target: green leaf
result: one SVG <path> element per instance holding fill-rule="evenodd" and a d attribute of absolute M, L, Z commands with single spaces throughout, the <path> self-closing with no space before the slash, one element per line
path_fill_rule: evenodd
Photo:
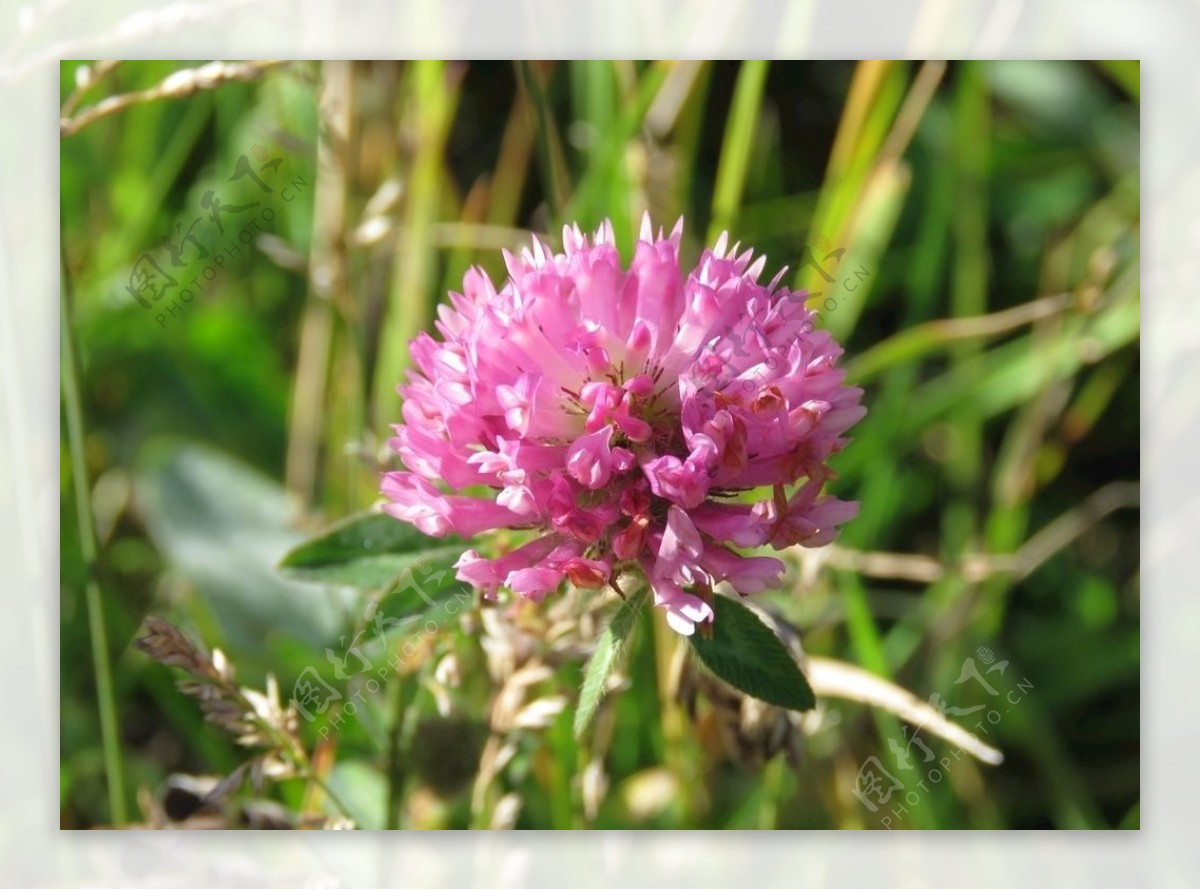
<path fill-rule="evenodd" d="M 629 596 L 617 611 L 600 636 L 592 656 L 588 663 L 574 720 L 574 736 L 581 739 L 593 720 L 603 696 L 608 678 L 616 666 L 624 650 L 626 642 L 635 624 L 645 597 L 645 590 L 639 590 Z"/>
<path fill-rule="evenodd" d="M 425 562 L 416 561 L 413 567 L 406 568 L 394 579 L 391 588 L 378 599 L 371 611 L 372 616 L 379 615 L 383 634 L 396 625 L 392 624 L 416 616 L 431 617 L 439 624 L 462 611 L 473 608 L 476 601 L 476 594 L 469 585 L 457 580 L 453 564 L 458 559 L 458 550 L 448 554 L 444 548 Z"/>
<path fill-rule="evenodd" d="M 289 552 L 279 565 L 288 575 L 301 579 L 368 590 L 377 590 L 392 585 L 407 569 L 415 568 L 425 574 L 433 566 L 442 567 L 454 563 L 467 545 L 458 539 L 436 539 L 423 534 L 408 524 L 381 513 L 369 512 L 352 516 Z"/>
<path fill-rule="evenodd" d="M 301 542 L 291 525 L 295 509 L 282 486 L 238 460 L 211 448 L 170 440 L 158 440 L 148 450 L 136 480 L 136 498 L 152 538 L 170 566 L 193 585 L 201 601 L 211 608 L 221 630 L 221 648 L 243 655 L 261 652 L 264 639 L 272 635 L 300 642 L 309 647 L 319 647 L 335 636 L 353 597 L 330 594 L 275 571 L 281 555 Z"/>
<path fill-rule="evenodd" d="M 385 776 L 376 766 L 361 760 L 346 760 L 336 764 L 327 780 L 337 799 L 349 811 L 345 814 L 353 818 L 358 829 L 379 830 L 385 827 L 388 802 L 388 784 Z M 340 813 L 340 809 L 331 802 L 325 809 L 330 813 Z"/>
<path fill-rule="evenodd" d="M 719 678 L 749 695 L 773 705 L 792 710 L 803 711 L 815 707 L 815 697 L 807 681 L 793 657 L 771 629 L 748 608 L 730 597 L 717 596 L 714 605 L 715 615 L 712 638 L 703 640 L 698 633 L 691 637 L 692 646 L 702 663 Z"/>
<path fill-rule="evenodd" d="M 440 607 L 447 617 L 473 606 L 475 597 L 470 587 L 457 579 L 454 565 L 468 545 L 459 538 L 436 539 L 425 535 L 406 523 L 376 512 L 366 512 L 349 517 L 318 536 L 292 549 L 281 561 L 280 567 L 288 577 L 334 586 L 350 587 L 373 594 L 363 620 L 375 628 L 377 633 L 385 634 L 406 620 L 418 616 L 428 616 Z"/>

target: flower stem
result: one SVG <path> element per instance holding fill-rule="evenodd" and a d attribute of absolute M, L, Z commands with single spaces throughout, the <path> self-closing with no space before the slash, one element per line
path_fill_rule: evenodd
<path fill-rule="evenodd" d="M 86 574 L 85 593 L 90 639 L 96 683 L 110 817 L 114 825 L 124 824 L 126 820 L 123 774 L 117 726 L 117 721 L 101 592 L 97 581 L 98 547 L 90 501 L 90 490 L 84 453 L 85 430 L 83 425 L 78 351 L 72 323 L 72 284 L 64 246 L 61 250 L 63 283 L 60 294 L 61 375 L 81 550 Z"/>

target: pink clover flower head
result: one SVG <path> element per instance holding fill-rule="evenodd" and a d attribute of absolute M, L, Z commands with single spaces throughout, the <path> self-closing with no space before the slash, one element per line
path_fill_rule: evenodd
<path fill-rule="evenodd" d="M 518 255 L 504 254 L 509 277 L 499 288 L 479 269 L 471 269 L 435 324 L 441 339 L 423 333 L 411 343 L 413 369 L 402 387 L 403 419 L 389 443 L 406 468 L 384 475 L 385 511 L 432 536 L 470 536 L 494 528 L 535 530 L 531 541 L 494 560 L 470 550 L 458 561 L 458 577 L 494 598 L 502 587 L 538 601 L 567 580 L 581 588 L 615 587 L 620 571 L 640 566 L 671 626 L 684 635 L 713 618 L 713 586 L 727 581 L 742 595 L 779 586 L 784 564 L 773 557 L 743 555 L 733 548 L 823 546 L 857 513 L 857 505 L 819 494 L 832 472 L 825 462 L 848 443 L 845 432 L 865 414 L 860 389 L 847 386 L 837 361 L 843 351 L 828 332 L 816 329 L 803 293 L 780 286 L 783 270 L 768 285 L 758 282 L 766 261 L 722 237 L 687 271 L 680 266 L 681 219 L 669 236 L 654 234 L 646 218 L 630 267 L 623 267 L 607 221 L 589 238 L 576 226 L 565 227 L 561 254 L 537 239 Z M 767 487 L 771 495 L 753 504 L 737 498 L 742 492 Z"/>

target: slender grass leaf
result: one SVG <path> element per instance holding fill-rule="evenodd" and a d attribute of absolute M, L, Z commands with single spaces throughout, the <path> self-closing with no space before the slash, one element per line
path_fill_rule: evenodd
<path fill-rule="evenodd" d="M 644 590 L 630 595 L 617 611 L 608 625 L 601 634 L 594 652 L 588 663 L 574 720 L 574 736 L 581 739 L 594 718 L 604 694 L 608 678 L 618 663 L 645 599 Z"/>
<path fill-rule="evenodd" d="M 737 218 L 749 169 L 754 140 L 757 132 L 769 65 L 766 60 L 748 60 L 743 62 L 739 72 L 722 146 L 715 188 L 708 242 L 714 241 L 721 231 L 732 228 Z"/>

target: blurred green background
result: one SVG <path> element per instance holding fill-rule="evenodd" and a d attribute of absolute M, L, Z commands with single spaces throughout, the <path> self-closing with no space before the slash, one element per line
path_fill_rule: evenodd
<path fill-rule="evenodd" d="M 139 822 L 169 773 L 227 775 L 246 754 L 175 688 L 173 674 L 129 646 L 145 614 L 163 614 L 234 662 L 241 682 L 260 689 L 271 671 L 285 690 L 357 624 L 364 605 L 352 595 L 286 579 L 273 568 L 286 548 L 375 500 L 383 444 L 400 412 L 394 387 L 406 368 L 407 344 L 473 262 L 502 278 L 500 251 L 573 220 L 588 229 L 609 216 L 627 258 L 643 211 L 667 228 L 683 214 L 686 262 L 722 230 L 768 256 L 767 278 L 784 265 L 846 347 L 850 380 L 865 387 L 869 412 L 836 465 L 834 491 L 863 505 L 832 551 L 799 567 L 775 604 L 801 631 L 806 652 L 842 659 L 948 705 L 988 703 L 956 680 L 982 646 L 1009 663 L 1000 691 L 1030 684 L 985 736 L 1007 756 L 997 768 L 957 758 L 890 826 L 929 828 L 1113 828 L 1139 825 L 1139 68 L 1137 62 L 535 62 L 291 63 L 227 69 L 162 96 L 169 77 L 203 62 L 70 63 L 62 63 L 61 224 L 65 297 L 61 541 L 61 826 Z M 581 664 L 567 660 L 540 687 L 569 699 L 548 727 L 509 732 L 514 754 L 487 794 L 518 799 L 517 827 L 881 827 L 881 817 L 854 797 L 855 776 L 867 757 L 905 779 L 887 740 L 901 738 L 895 717 L 837 699 L 806 724 L 802 762 L 743 763 L 672 703 L 662 634 L 636 636 L 599 768 L 570 735 Z M 467 679 L 453 717 L 439 717 L 427 673 L 403 694 L 367 694 L 362 717 L 341 729 L 320 763 L 359 824 L 440 827 L 479 825 L 479 795 L 469 789 L 489 688 Z M 126 287 L 145 253 L 180 284 L 160 302 L 142 307 Z M 113 689 L 99 699 L 87 584 L 95 619 L 102 613 Z M 306 806 L 303 785 L 292 779 L 263 792 L 294 810 Z M 446 627 L 430 646 L 438 657 L 470 647 L 461 627 Z M 199 221 L 177 267 L 163 243 Z M 207 191 L 221 197 L 223 233 L 205 208 Z M 270 192 L 235 174 L 244 155 Z M 112 718 L 108 764 L 101 738 L 104 698 Z M 116 94 L 131 100 L 112 113 L 88 111 Z M 81 528 L 76 492 L 83 492 L 94 529 Z M 106 781 L 119 747 L 121 786 Z M 972 727 L 987 710 L 952 719 Z M 954 747 L 929 740 L 939 760 Z"/>

